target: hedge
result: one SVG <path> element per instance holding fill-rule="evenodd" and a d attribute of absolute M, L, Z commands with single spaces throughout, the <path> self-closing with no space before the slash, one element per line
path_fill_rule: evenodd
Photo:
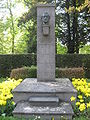
<path fill-rule="evenodd" d="M 10 54 L 6 55 L 0 55 L 0 77 L 3 77 L 10 76 L 10 73 L 12 69 L 20 67 L 27 66 L 36 65 L 36 55 L 32 54 Z"/>
<path fill-rule="evenodd" d="M 25 66 L 29 66 L 29 67 L 33 65 L 36 65 L 36 55 L 34 54 L 10 54 L 6 55 L 0 55 L 0 77 L 3 77 L 10 76 L 10 74 L 11 70 L 15 68 L 19 68 Z M 85 71 L 85 76 L 88 78 L 90 78 L 90 54 L 67 54 L 63 55 L 59 54 L 61 55 L 56 55 L 56 67 L 63 68 L 68 68 L 79 67 L 83 67 Z"/>
<path fill-rule="evenodd" d="M 37 67 L 33 66 L 29 67 L 25 67 L 14 69 L 11 71 L 10 78 L 14 78 L 18 80 L 19 78 L 23 79 L 28 78 L 36 78 L 37 76 Z M 68 79 L 77 78 L 84 78 L 85 76 L 84 77 L 84 72 L 83 68 L 56 68 L 56 78 L 70 78 Z"/>
<path fill-rule="evenodd" d="M 65 54 L 63 55 L 60 54 L 56 55 L 56 66 L 62 68 L 66 68 L 64 67 L 68 68 L 79 67 L 83 67 L 85 72 L 85 76 L 86 78 L 90 78 L 90 54 Z"/>
<path fill-rule="evenodd" d="M 20 79 L 31 78 L 36 78 L 37 76 L 37 68 L 34 66 L 30 66 L 32 67 L 25 67 L 14 69 L 12 69 L 10 76 L 10 78 L 15 78 L 16 80 Z"/>

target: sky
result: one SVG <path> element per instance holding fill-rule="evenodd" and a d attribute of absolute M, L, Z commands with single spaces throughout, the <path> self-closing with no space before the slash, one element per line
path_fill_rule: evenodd
<path fill-rule="evenodd" d="M 12 12 L 15 17 L 19 17 L 24 13 L 28 11 L 28 8 L 25 7 L 23 3 L 17 3 L 13 9 L 12 7 Z M 4 17 L 3 18 L 4 20 L 7 16 L 8 18 L 10 14 L 9 13 L 8 9 L 3 8 L 6 6 L 6 1 L 8 0 L 0 0 L 0 18 Z M 14 0 L 10 0 L 12 1 Z"/>

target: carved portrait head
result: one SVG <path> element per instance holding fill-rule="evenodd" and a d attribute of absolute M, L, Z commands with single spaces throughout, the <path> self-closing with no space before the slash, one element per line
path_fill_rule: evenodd
<path fill-rule="evenodd" d="M 43 25 L 44 24 L 48 24 L 50 17 L 48 13 L 49 12 L 44 12 L 42 17 L 41 17 Z"/>

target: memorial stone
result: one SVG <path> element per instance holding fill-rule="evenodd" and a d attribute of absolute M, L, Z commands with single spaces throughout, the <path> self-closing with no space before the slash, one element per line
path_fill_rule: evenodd
<path fill-rule="evenodd" d="M 37 80 L 42 82 L 53 81 L 55 80 L 55 5 L 47 4 L 45 5 L 38 5 L 37 8 Z"/>

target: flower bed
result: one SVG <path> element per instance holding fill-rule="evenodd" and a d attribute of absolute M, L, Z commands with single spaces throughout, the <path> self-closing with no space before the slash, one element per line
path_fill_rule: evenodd
<path fill-rule="evenodd" d="M 22 79 L 17 80 L 8 78 L 9 79 L 5 81 L 1 83 L 0 84 L 0 115 L 7 116 L 8 115 L 12 115 L 12 111 L 14 108 L 15 103 L 13 102 L 12 97 L 13 99 L 12 91 L 15 87 L 19 85 L 22 80 Z"/>
<path fill-rule="evenodd" d="M 90 116 L 89 112 L 90 114 L 90 83 L 86 81 L 88 80 L 83 78 L 81 79 L 77 79 L 73 78 L 72 81 L 73 86 L 75 87 L 78 92 L 77 97 L 76 99 L 73 95 L 71 98 L 71 100 L 73 103 L 74 111 L 76 116 L 81 116 L 79 115 L 85 116 L 89 118 Z M 76 102 L 73 102 L 74 100 Z"/>

